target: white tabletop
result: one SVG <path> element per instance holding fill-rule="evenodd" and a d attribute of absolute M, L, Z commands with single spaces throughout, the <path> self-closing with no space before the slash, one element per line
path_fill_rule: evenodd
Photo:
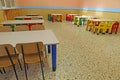
<path fill-rule="evenodd" d="M 91 19 L 89 20 L 96 21 L 116 21 L 118 20 L 108 19 Z"/>
<path fill-rule="evenodd" d="M 38 16 L 38 14 L 34 13 L 30 13 L 25 16 Z"/>
<path fill-rule="evenodd" d="M 84 16 L 76 16 L 74 17 L 81 18 L 95 18 L 91 16 L 86 16 L 82 15 Z"/>
<path fill-rule="evenodd" d="M 44 23 L 44 20 L 7 20 L 7 21 L 0 23 L 1 24 L 23 24 L 36 23 Z"/>
<path fill-rule="evenodd" d="M 39 18 L 43 18 L 43 16 L 18 16 L 14 18 L 34 18 L 35 17 Z"/>
<path fill-rule="evenodd" d="M 11 32 L 0 32 L 0 44 L 8 44 L 6 43 L 11 44 L 14 46 L 17 44 L 15 43 L 22 43 L 31 42 L 42 41 L 44 44 L 45 45 L 58 44 L 59 42 L 54 34 L 51 30 L 40 30 L 36 31 L 25 31 Z"/>
<path fill-rule="evenodd" d="M 68 14 L 71 15 L 80 15 L 78 14 Z"/>
<path fill-rule="evenodd" d="M 61 14 L 50 14 L 53 15 L 63 15 Z"/>

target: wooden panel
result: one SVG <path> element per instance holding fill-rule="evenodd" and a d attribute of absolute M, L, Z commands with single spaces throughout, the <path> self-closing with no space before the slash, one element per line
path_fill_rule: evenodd
<path fill-rule="evenodd" d="M 5 19 L 10 20 L 14 19 L 14 17 L 19 16 L 19 12 L 20 14 L 19 9 L 10 9 L 8 10 L 3 10 L 7 18 Z"/>
<path fill-rule="evenodd" d="M 5 20 L 4 17 L 4 13 L 1 9 L 0 12 L 0 22 L 3 22 Z"/>
<path fill-rule="evenodd" d="M 67 10 L 53 9 L 15 9 L 11 10 L 7 10 L 6 15 L 7 15 L 7 19 L 10 20 L 15 18 L 13 17 L 20 16 L 24 16 L 30 13 L 35 13 L 39 15 L 44 17 L 45 20 L 47 20 L 49 12 L 50 13 L 59 13 L 63 14 L 63 20 L 65 20 L 65 17 L 67 13 L 74 13 L 79 14 L 79 11 L 77 10 Z"/>
<path fill-rule="evenodd" d="M 65 17 L 67 13 L 72 13 L 84 15 L 95 16 L 99 18 L 108 18 L 120 20 L 120 12 L 109 12 L 95 11 L 87 11 L 83 10 L 85 11 L 79 10 L 67 10 L 53 9 L 11 9 L 13 10 L 8 10 L 6 11 L 6 15 L 8 20 L 14 19 L 14 17 L 19 16 L 25 16 L 27 14 L 31 13 L 35 13 L 44 17 L 45 20 L 47 20 L 49 12 L 50 13 L 58 13 L 63 14 L 63 20 L 65 20 Z M 3 15 L 0 11 L 0 16 Z"/>

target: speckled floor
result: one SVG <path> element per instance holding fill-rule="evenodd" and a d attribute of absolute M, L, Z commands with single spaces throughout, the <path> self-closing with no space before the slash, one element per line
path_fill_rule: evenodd
<path fill-rule="evenodd" d="M 51 54 L 47 54 L 48 64 L 46 63 L 44 70 L 45 70 L 45 79 L 48 80 L 120 80 L 120 33 L 116 34 L 107 34 L 103 35 L 103 34 L 98 35 L 85 30 L 85 26 L 78 27 L 70 22 L 67 22 L 65 21 L 61 23 L 62 22 L 56 22 L 52 23 L 52 22 L 45 21 L 45 25 L 44 23 L 46 29 L 50 29 L 54 32 L 60 43 L 58 44 L 57 49 L 57 68 L 56 72 L 52 72 L 51 63 Z M 40 65 L 38 64 L 31 64 L 33 65 L 29 65 L 28 76 L 29 74 L 29 80 L 42 80 L 41 77 Z M 8 68 L 5 70 L 9 73 L 5 74 L 0 74 L 0 80 L 15 80 L 15 76 L 13 72 L 12 71 L 12 67 Z M 25 78 L 24 71 L 19 70 L 19 66 L 15 66 L 17 67 L 17 71 L 19 75 L 19 80 L 25 80 Z"/>

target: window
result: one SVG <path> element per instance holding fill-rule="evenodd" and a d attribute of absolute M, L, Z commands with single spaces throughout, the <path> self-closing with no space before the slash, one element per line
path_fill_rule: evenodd
<path fill-rule="evenodd" d="M 5 8 L 11 8 L 15 6 L 15 4 L 14 0 L 1 0 L 2 7 Z"/>

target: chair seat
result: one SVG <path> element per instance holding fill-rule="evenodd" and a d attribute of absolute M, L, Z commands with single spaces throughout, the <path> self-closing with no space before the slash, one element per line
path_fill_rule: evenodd
<path fill-rule="evenodd" d="M 0 57 L 0 67 L 5 67 L 6 66 L 7 67 L 11 65 L 12 65 L 10 60 L 8 56 L 4 56 Z M 14 64 L 18 62 L 18 55 L 11 55 L 11 57 L 13 60 Z"/>
<path fill-rule="evenodd" d="M 45 29 L 44 26 L 45 25 L 37 24 L 36 25 L 32 25 L 31 28 L 31 30 L 44 30 Z"/>
<path fill-rule="evenodd" d="M 39 53 L 35 53 L 33 54 L 27 54 L 23 55 L 25 56 L 25 62 L 29 64 L 30 63 L 35 63 L 40 61 L 38 54 Z M 41 55 L 41 60 L 44 61 L 44 54 L 43 53 L 39 54 Z"/>
<path fill-rule="evenodd" d="M 14 27 L 14 31 L 28 31 L 29 29 L 27 25 L 19 25 Z"/>

